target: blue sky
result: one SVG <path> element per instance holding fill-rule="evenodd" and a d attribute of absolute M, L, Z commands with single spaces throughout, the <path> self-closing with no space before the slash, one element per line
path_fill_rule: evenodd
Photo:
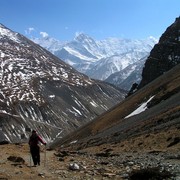
<path fill-rule="evenodd" d="M 166 29 L 170 25 L 174 22 L 175 18 L 180 15 L 180 0 L 0 0 L 0 23 L 15 31 L 27 36 L 39 36 L 40 32 L 45 32 L 40 35 L 46 35 L 46 33 L 50 36 L 60 40 L 70 40 L 74 38 L 76 32 L 83 32 L 96 39 L 104 39 L 108 37 L 130 38 L 135 39 L 142 39 L 150 36 L 159 37 Z"/>

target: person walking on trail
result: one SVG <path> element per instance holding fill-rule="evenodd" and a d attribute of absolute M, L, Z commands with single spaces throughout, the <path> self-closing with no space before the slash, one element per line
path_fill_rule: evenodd
<path fill-rule="evenodd" d="M 39 165 L 40 165 L 40 151 L 39 142 L 40 142 L 46 146 L 46 142 L 39 136 L 35 130 L 34 131 L 33 129 L 32 134 L 29 139 L 30 152 L 33 160 L 34 166 Z"/>

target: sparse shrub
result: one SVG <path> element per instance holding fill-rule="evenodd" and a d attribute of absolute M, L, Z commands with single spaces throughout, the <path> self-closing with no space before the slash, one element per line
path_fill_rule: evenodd
<path fill-rule="evenodd" d="M 138 143 L 138 147 L 139 146 L 143 145 L 143 142 L 139 142 L 141 143 Z"/>
<path fill-rule="evenodd" d="M 172 177 L 172 174 L 170 172 L 163 170 L 165 171 L 160 171 L 160 168 L 159 167 L 155 167 L 153 168 L 149 168 L 138 170 L 136 170 L 132 171 L 129 177 L 129 180 L 164 180 L 168 179 Z"/>
<path fill-rule="evenodd" d="M 69 156 L 69 152 L 67 151 L 62 151 L 57 154 L 54 154 L 57 156 L 62 158 L 68 156 Z"/>
<path fill-rule="evenodd" d="M 23 158 L 14 156 L 9 156 L 7 159 L 10 161 L 14 162 L 23 163 L 24 165 L 25 161 Z"/>
<path fill-rule="evenodd" d="M 179 143 L 180 141 L 180 137 L 175 137 L 173 142 L 172 142 L 166 147 L 170 147 L 175 145 Z"/>
<path fill-rule="evenodd" d="M 170 141 L 172 138 L 172 137 L 170 137 L 166 139 L 168 140 L 166 141 Z"/>
<path fill-rule="evenodd" d="M 114 150 L 113 149 L 106 149 L 105 152 L 109 152 Z"/>
<path fill-rule="evenodd" d="M 1 141 L 0 144 L 1 145 L 9 144 L 9 141 L 4 140 L 6 141 Z"/>
<path fill-rule="evenodd" d="M 110 153 L 108 152 L 100 152 L 102 153 L 97 153 L 94 155 L 101 157 L 110 157 Z"/>

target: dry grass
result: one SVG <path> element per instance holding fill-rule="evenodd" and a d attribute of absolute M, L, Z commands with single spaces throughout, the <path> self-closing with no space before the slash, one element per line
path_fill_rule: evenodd
<path fill-rule="evenodd" d="M 171 152 L 175 153 L 180 151 L 180 143 L 175 144 L 174 146 L 168 147 L 169 144 L 174 141 L 175 138 L 180 137 L 180 133 L 179 129 L 175 127 L 171 127 L 171 128 L 164 130 L 160 132 L 156 132 L 148 134 L 138 135 L 140 136 L 130 138 L 117 143 L 109 144 L 111 143 L 105 144 L 103 144 L 99 146 L 95 146 L 89 147 L 84 149 L 84 151 L 91 153 L 103 152 L 105 148 L 106 149 L 113 149 L 111 150 L 115 153 L 134 152 L 158 152 Z"/>
<path fill-rule="evenodd" d="M 122 123 L 120 122 L 124 120 L 124 117 L 131 113 L 134 110 L 141 104 L 146 101 L 151 97 L 156 94 L 152 103 L 148 105 L 151 107 L 169 98 L 173 95 L 177 93 L 179 93 L 180 85 L 180 65 L 177 65 L 175 68 L 166 73 L 135 93 L 116 106 L 89 123 L 69 135 L 58 142 L 57 141 L 56 145 L 59 144 L 69 143 L 75 140 L 80 139 L 86 138 L 98 134 L 111 127 L 114 127 Z M 162 111 L 162 113 L 157 114 L 147 119 L 144 116 L 144 121 L 143 123 L 138 125 L 139 127 L 139 132 L 141 131 L 140 128 L 146 128 L 150 128 L 148 127 L 150 124 L 151 128 L 155 125 L 165 119 L 166 119 L 167 122 L 170 118 L 172 119 L 175 114 L 179 111 L 180 107 L 178 106 L 172 108 L 172 107 L 168 110 Z M 135 123 L 134 126 L 136 125 Z"/>

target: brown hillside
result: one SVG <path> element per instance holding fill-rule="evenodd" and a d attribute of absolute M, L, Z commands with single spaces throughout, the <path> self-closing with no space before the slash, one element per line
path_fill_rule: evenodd
<path fill-rule="evenodd" d="M 180 115 L 179 111 L 180 103 L 180 64 L 168 72 L 158 78 L 151 83 L 146 86 L 133 95 L 129 97 L 115 107 L 81 128 L 75 132 L 71 134 L 59 141 L 54 144 L 53 146 L 59 145 L 70 142 L 75 140 L 79 140 L 85 138 L 89 138 L 92 136 L 101 136 L 101 134 L 112 133 L 122 131 L 127 131 L 127 129 L 134 129 L 134 126 L 145 127 L 143 128 L 147 130 L 146 125 L 151 124 L 155 128 L 158 122 L 164 122 L 164 118 L 167 124 L 170 119 L 177 119 L 177 125 L 179 120 Z M 151 96 L 155 96 L 154 97 L 151 102 L 148 103 L 148 109 L 142 113 L 136 116 L 133 116 L 129 118 L 125 119 L 124 118 L 144 102 L 146 102 Z"/>

